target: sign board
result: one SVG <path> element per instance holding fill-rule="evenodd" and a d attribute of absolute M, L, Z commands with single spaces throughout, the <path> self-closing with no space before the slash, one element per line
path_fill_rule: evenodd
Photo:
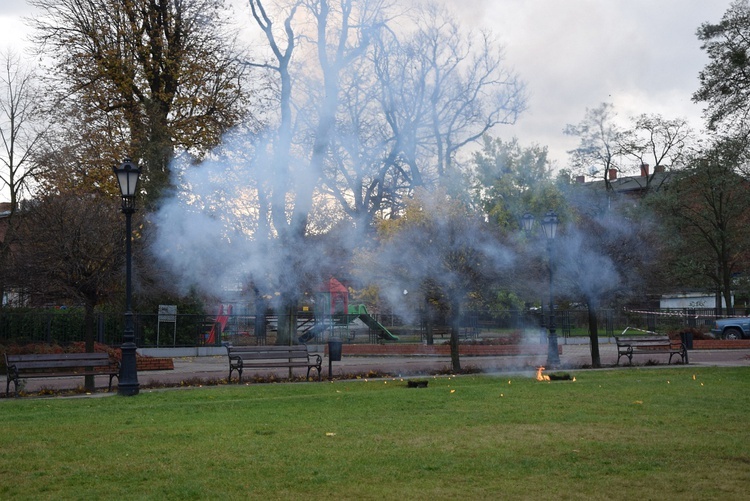
<path fill-rule="evenodd" d="M 158 310 L 158 322 L 176 322 L 177 305 L 159 305 Z"/>
<path fill-rule="evenodd" d="M 177 305 L 159 305 L 158 310 L 157 335 L 157 347 L 159 346 L 160 340 L 160 327 L 161 323 L 173 323 L 173 344 L 176 344 L 176 323 Z"/>

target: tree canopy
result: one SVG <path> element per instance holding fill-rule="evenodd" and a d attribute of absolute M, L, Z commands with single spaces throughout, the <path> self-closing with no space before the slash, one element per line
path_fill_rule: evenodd
<path fill-rule="evenodd" d="M 750 113 L 750 77 L 747 72 L 750 67 L 750 3 L 746 0 L 734 0 L 719 23 L 705 22 L 696 32 L 709 59 L 708 63 L 699 74 L 700 86 L 693 96 L 694 101 L 707 103 L 706 116 L 708 129 L 721 130 L 731 135 L 739 133 L 748 134 L 748 113 Z"/>
<path fill-rule="evenodd" d="M 472 302 L 476 304 L 481 297 L 494 289 L 492 285 L 514 259 L 514 253 L 500 241 L 489 225 L 481 219 L 481 214 L 471 211 L 459 200 L 453 199 L 444 191 L 430 192 L 421 188 L 408 202 L 403 217 L 393 220 L 382 220 L 379 225 L 379 246 L 371 251 L 363 250 L 358 258 L 360 273 L 368 282 L 380 285 L 381 295 L 394 305 L 406 303 L 402 291 L 411 291 L 411 300 L 445 312 L 451 326 L 451 354 L 453 370 L 460 370 L 458 343 L 462 313 Z"/>
<path fill-rule="evenodd" d="M 56 91 L 56 101 L 75 101 L 77 107 L 85 106 L 85 114 L 76 126 L 89 129 L 105 125 L 112 116 L 124 126 L 124 133 L 120 138 L 120 158 L 109 158 L 110 166 L 128 155 L 145 167 L 144 190 L 151 202 L 155 201 L 168 182 L 168 165 L 177 147 L 201 155 L 217 144 L 224 132 L 244 119 L 247 112 L 247 99 L 242 65 L 238 63 L 232 38 L 222 27 L 226 20 L 222 3 L 208 0 L 119 2 L 114 0 L 30 0 L 40 13 L 33 21 L 38 50 L 51 59 L 52 69 L 47 75 Z"/>
<path fill-rule="evenodd" d="M 714 144 L 711 149 L 694 158 L 686 169 L 677 173 L 663 192 L 655 193 L 649 198 L 650 205 L 659 215 L 667 227 L 671 226 L 679 237 L 673 241 L 674 257 L 673 273 L 680 271 L 681 283 L 691 283 L 698 277 L 721 293 L 728 307 L 732 306 L 733 277 L 739 272 L 747 269 L 750 243 L 746 214 L 750 211 L 750 198 L 748 194 L 748 181 L 741 174 L 739 169 L 746 161 L 746 146 L 744 141 L 723 139 Z"/>

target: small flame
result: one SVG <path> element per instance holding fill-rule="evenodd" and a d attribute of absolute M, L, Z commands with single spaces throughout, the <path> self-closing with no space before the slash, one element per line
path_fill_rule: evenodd
<path fill-rule="evenodd" d="M 545 367 L 538 367 L 536 375 L 536 379 L 539 381 L 550 381 L 550 377 L 541 373 L 544 371 Z"/>

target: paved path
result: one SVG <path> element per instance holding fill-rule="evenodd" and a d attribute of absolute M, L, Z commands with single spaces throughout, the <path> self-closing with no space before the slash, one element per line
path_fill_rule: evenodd
<path fill-rule="evenodd" d="M 365 375 L 370 372 L 407 376 L 428 374 L 450 370 L 450 358 L 438 356 L 390 356 L 386 357 L 366 356 L 347 356 L 344 345 L 342 361 L 331 363 L 333 376 L 337 378 L 358 375 Z M 202 357 L 174 357 L 174 370 L 142 371 L 137 375 L 142 387 L 165 385 L 178 385 L 182 382 L 192 383 L 225 379 L 228 375 L 228 362 L 226 356 L 206 356 Z M 502 356 L 480 357 L 463 356 L 461 360 L 462 369 L 477 368 L 486 373 L 499 372 L 531 371 L 545 364 L 545 357 L 523 356 Z M 750 349 L 735 350 L 693 350 L 689 352 L 690 366 L 750 366 Z M 591 360 L 589 344 L 574 345 L 563 345 L 561 364 L 562 369 L 581 369 L 590 366 Z M 36 392 L 42 389 L 65 390 L 83 386 L 82 378 L 47 378 L 27 380 L 25 387 L 26 392 Z M 600 344 L 601 363 L 606 367 L 614 366 L 617 360 L 615 344 Z M 634 357 L 635 365 L 643 365 L 651 358 L 666 367 L 668 356 L 662 354 L 649 357 L 642 355 Z M 281 379 L 287 377 L 288 369 L 270 369 L 253 373 L 264 376 L 274 374 Z M 328 379 L 328 357 L 323 358 L 323 378 Z M 97 387 L 106 388 L 107 377 L 97 377 Z M 300 376 L 305 374 L 303 369 L 295 369 L 294 374 Z M 5 374 L 0 379 L 1 389 L 5 389 Z M 245 371 L 244 380 L 249 379 L 253 374 Z M 623 357 L 620 362 L 627 368 L 627 360 Z"/>

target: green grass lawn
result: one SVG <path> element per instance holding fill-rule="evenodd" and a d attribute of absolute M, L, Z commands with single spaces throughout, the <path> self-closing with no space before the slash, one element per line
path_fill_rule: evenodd
<path fill-rule="evenodd" d="M 750 486 L 750 368 L 666 368 L 660 367 L 575 372 L 576 381 L 537 382 L 531 375 L 430 377 L 428 388 L 410 388 L 400 379 L 313 383 L 240 385 L 143 392 L 136 397 L 26 398 L 0 400 L 0 499 L 400 499 L 746 499 Z"/>

